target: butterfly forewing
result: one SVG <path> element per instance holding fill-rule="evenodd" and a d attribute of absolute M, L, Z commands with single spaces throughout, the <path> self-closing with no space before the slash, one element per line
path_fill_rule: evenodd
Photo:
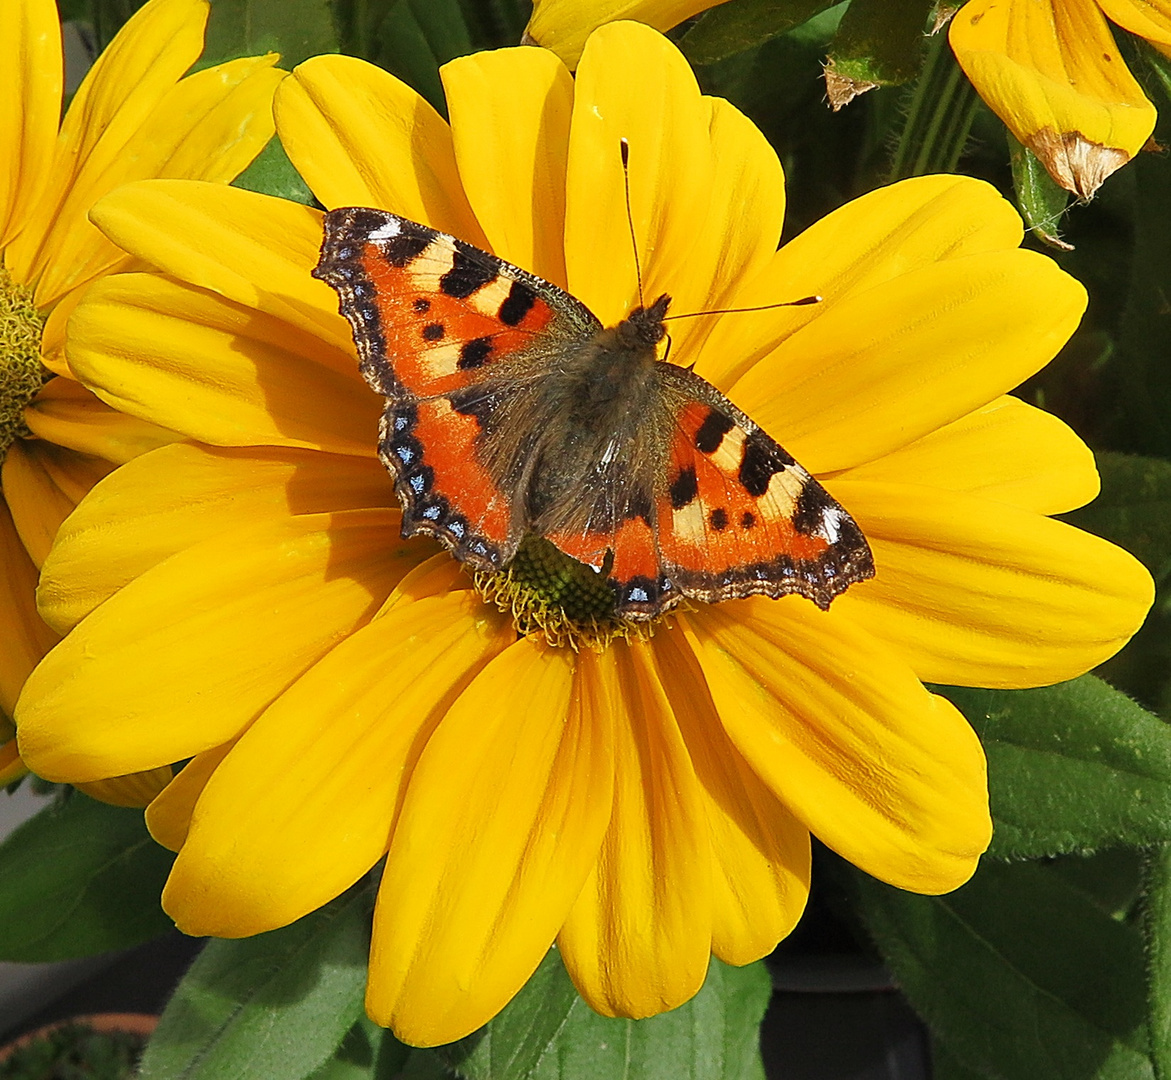
<path fill-rule="evenodd" d="M 368 208 L 343 208 L 325 214 L 325 238 L 315 275 L 338 290 L 341 310 L 351 323 L 363 375 L 388 401 L 380 432 L 379 455 L 393 474 L 404 511 L 404 535 L 424 532 L 445 541 L 457 556 L 482 569 L 499 568 L 515 548 L 510 505 L 479 462 L 475 444 L 487 416 L 510 387 L 530 381 L 562 343 L 586 337 L 601 325 L 588 310 L 565 291 L 460 240 L 394 214 Z"/>

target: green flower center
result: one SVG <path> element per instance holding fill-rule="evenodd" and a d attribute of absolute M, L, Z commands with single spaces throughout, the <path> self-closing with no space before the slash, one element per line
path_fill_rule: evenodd
<path fill-rule="evenodd" d="M 15 439 L 31 435 L 24 418 L 25 407 L 52 375 L 41 362 L 41 336 L 45 320 L 33 303 L 32 290 L 13 281 L 5 268 L 0 263 L 0 464 Z"/>
<path fill-rule="evenodd" d="M 495 573 L 476 573 L 476 588 L 485 600 L 512 616 L 517 631 L 523 635 L 542 634 L 550 645 L 560 647 L 603 649 L 617 637 L 644 640 L 651 636 L 659 620 L 634 620 L 618 616 L 614 593 L 607 584 L 605 575 L 563 553 L 546 539 L 531 534 L 522 541 L 513 560 L 504 571 Z"/>

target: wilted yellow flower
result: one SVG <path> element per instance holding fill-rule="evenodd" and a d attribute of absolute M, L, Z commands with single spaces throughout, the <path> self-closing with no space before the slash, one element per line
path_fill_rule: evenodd
<path fill-rule="evenodd" d="M 611 324 L 638 302 L 618 143 L 630 143 L 630 205 L 647 294 L 670 293 L 679 311 L 760 305 L 819 293 L 823 303 L 674 323 L 671 362 L 696 366 L 824 482 L 869 537 L 878 572 L 822 611 L 798 596 L 700 605 L 602 649 L 553 648 L 540 633 L 521 635 L 435 542 L 399 539 L 401 512 L 374 448 L 382 401 L 362 382 L 333 291 L 310 276 L 322 239 L 319 211 L 215 185 L 153 180 L 113 193 L 93 213 L 102 230 L 156 272 L 121 275 L 96 285 L 70 321 L 70 363 L 104 402 L 188 437 L 138 458 L 98 485 L 68 521 L 43 570 L 43 615 L 65 638 L 31 677 L 17 712 L 22 749 L 39 774 L 75 782 L 192 759 L 147 810 L 153 835 L 179 852 L 163 902 L 185 932 L 235 937 L 283 926 L 331 900 L 386 856 L 374 922 L 367 1010 L 409 1043 L 446 1043 L 484 1024 L 518 991 L 555 940 L 580 993 L 601 1013 L 643 1017 L 681 1004 L 701 986 L 711 954 L 738 965 L 765 955 L 796 924 L 807 898 L 811 833 L 877 878 L 924 894 L 951 890 L 970 876 L 990 834 L 982 748 L 961 714 L 920 681 L 1017 687 L 1065 680 L 1112 654 L 1134 632 L 1153 596 L 1149 575 L 1124 551 L 1048 517 L 1092 499 L 1098 484 L 1090 452 L 1061 422 L 1005 394 L 1052 358 L 1080 319 L 1085 291 L 1044 256 L 1020 250 L 1021 220 L 988 184 L 953 176 L 922 177 L 867 194 L 778 249 L 785 193 L 778 159 L 759 131 L 727 102 L 704 96 L 672 44 L 640 24 L 614 23 L 590 38 L 575 80 L 551 52 L 523 47 L 461 58 L 443 68 L 451 124 L 391 75 L 355 59 L 321 56 L 300 66 L 277 92 L 277 127 L 291 158 L 323 204 L 380 206 L 464 238 L 565 287 Z"/>
<path fill-rule="evenodd" d="M 1171 3 L 1166 0 L 969 0 L 953 19 L 949 34 L 953 51 L 977 91 L 1021 143 L 1032 149 L 1058 183 L 1081 198 L 1089 198 L 1109 175 L 1132 158 L 1152 135 L 1157 113 L 1124 62 L 1111 33 L 1106 17 L 1165 52 L 1171 49 Z"/>
<path fill-rule="evenodd" d="M 61 349 L 66 320 L 87 286 L 104 275 L 124 269 L 131 261 L 86 219 L 93 203 L 125 181 L 164 176 L 226 181 L 235 177 L 272 137 L 271 98 L 282 73 L 274 69 L 275 55 L 237 60 L 181 79 L 202 50 L 207 0 L 153 0 L 136 14 L 97 60 L 62 118 L 62 46 L 57 7 L 51 0 L 0 0 L 0 238 L 0 459 L 3 463 L 0 537 L 0 785 L 24 774 L 9 720 L 26 676 L 57 638 L 36 614 L 34 595 L 38 570 L 62 521 L 94 483 L 121 462 L 177 438 L 155 424 L 111 410 L 75 380 Z M 90 788 L 97 797 L 145 804 L 170 774 Z"/>

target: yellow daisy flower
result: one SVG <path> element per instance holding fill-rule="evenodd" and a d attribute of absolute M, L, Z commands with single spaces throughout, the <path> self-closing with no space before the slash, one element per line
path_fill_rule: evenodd
<path fill-rule="evenodd" d="M 112 411 L 75 379 L 62 352 L 65 322 L 87 286 L 104 275 L 127 268 L 131 260 L 86 220 L 93 203 L 125 181 L 164 176 L 226 181 L 235 177 L 272 137 L 271 100 L 282 73 L 273 68 L 276 55 L 238 60 L 181 79 L 202 51 L 207 0 L 151 0 L 128 23 L 95 62 L 62 120 L 62 47 L 57 8 L 52 0 L 0 0 L 0 81 L 7 84 L 0 100 L 0 459 L 3 463 L 0 531 L 0 785 L 25 774 L 9 719 L 26 676 L 58 638 L 37 616 L 34 593 L 38 570 L 63 519 L 97 480 L 128 459 L 174 440 L 176 436 L 151 422 Z M 143 806 L 171 776 L 166 772 L 90 787 L 91 795 Z"/>
<path fill-rule="evenodd" d="M 664 32 L 708 8 L 719 5 L 721 0 L 652 0 L 534 0 L 532 14 L 524 32 L 524 43 L 537 45 L 550 49 L 572 69 L 576 68 L 586 41 L 595 29 L 609 22 L 621 20 L 635 20 Z"/>
<path fill-rule="evenodd" d="M 1056 182 L 1083 199 L 1091 197 L 1104 180 L 1136 154 L 1153 132 L 1157 112 L 1123 61 L 1106 18 L 1164 51 L 1171 51 L 1171 2 L 1167 0 L 969 0 L 953 19 L 948 35 L 955 55 L 981 97 L 1022 143 L 1036 153 Z"/>
<path fill-rule="evenodd" d="M 323 204 L 380 206 L 460 236 L 571 290 L 607 323 L 623 317 L 637 300 L 618 141 L 630 142 L 630 204 L 647 295 L 670 292 L 679 311 L 755 305 L 820 293 L 822 304 L 674 323 L 672 361 L 698 370 L 777 437 L 855 516 L 872 545 L 878 573 L 821 610 L 798 596 L 701 605 L 602 649 L 555 648 L 485 602 L 459 566 L 431 540 L 402 541 L 394 489 L 373 448 L 382 401 L 363 384 L 334 292 L 310 276 L 322 239 L 319 211 L 234 189 L 154 180 L 113 193 L 93 213 L 102 230 L 155 271 L 111 277 L 92 290 L 70 321 L 70 363 L 111 406 L 188 436 L 140 457 L 100 483 L 66 523 L 42 572 L 42 614 L 65 637 L 30 678 L 17 711 L 22 751 L 42 776 L 79 781 L 191 759 L 146 813 L 154 836 L 178 852 L 163 904 L 186 933 L 243 937 L 287 924 L 329 901 L 386 856 L 374 921 L 366 1008 L 410 1044 L 446 1043 L 484 1024 L 519 990 L 554 941 L 583 997 L 603 1014 L 643 1017 L 681 1004 L 701 987 L 711 954 L 740 965 L 768 953 L 799 919 L 809 887 L 810 832 L 877 878 L 925 894 L 953 889 L 969 877 L 990 836 L 983 753 L 963 715 L 920 681 L 1019 687 L 1068 679 L 1115 652 L 1135 630 L 1152 599 L 1150 576 L 1125 552 L 1046 516 L 1092 499 L 1098 484 L 1090 452 L 1061 422 L 1005 394 L 1054 355 L 1080 319 L 1085 291 L 1044 256 L 1020 250 L 1021 220 L 989 185 L 949 175 L 918 178 L 871 193 L 832 214 L 778 251 L 785 193 L 779 161 L 759 131 L 727 102 L 701 95 L 688 65 L 664 37 L 637 23 L 611 23 L 589 39 L 575 80 L 551 52 L 525 47 L 463 57 L 442 69 L 451 123 L 391 75 L 350 57 L 318 57 L 299 66 L 277 93 L 277 127 L 291 158 Z"/>

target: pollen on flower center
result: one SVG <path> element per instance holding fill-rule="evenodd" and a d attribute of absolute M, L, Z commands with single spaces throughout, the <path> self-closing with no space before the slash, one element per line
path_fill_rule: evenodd
<path fill-rule="evenodd" d="M 616 598 L 604 577 L 588 566 L 565 554 L 543 537 L 532 535 L 522 541 L 513 560 L 504 571 L 476 573 L 475 586 L 484 600 L 511 615 L 517 630 L 521 635 L 542 634 L 550 645 L 560 647 L 603 649 L 618 637 L 644 640 L 651 636 L 661 619 L 635 620 L 621 617 L 616 612 Z"/>
<path fill-rule="evenodd" d="M 8 449 L 17 438 L 31 435 L 24 419 L 24 409 L 52 375 L 41 362 L 40 345 L 44 319 L 33 304 L 31 290 L 13 281 L 4 267 L 0 264 L 0 463 L 5 459 Z"/>

